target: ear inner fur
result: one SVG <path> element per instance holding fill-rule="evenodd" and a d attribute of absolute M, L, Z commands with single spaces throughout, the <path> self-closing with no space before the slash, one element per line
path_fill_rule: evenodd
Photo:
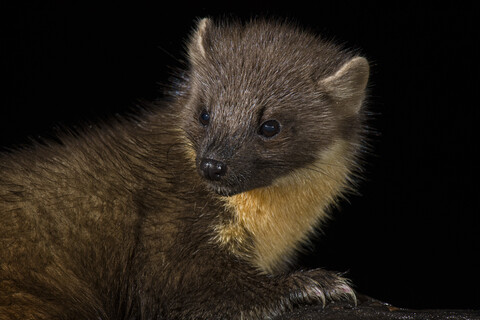
<path fill-rule="evenodd" d="M 209 18 L 202 18 L 198 23 L 197 28 L 194 33 L 190 42 L 191 45 L 189 49 L 189 53 L 190 59 L 195 60 L 205 58 L 206 56 L 204 45 L 205 38 L 209 27 L 212 22 Z"/>
<path fill-rule="evenodd" d="M 352 113 L 358 113 L 362 104 L 365 94 L 365 89 L 368 81 L 369 71 L 369 66 L 367 60 L 362 57 L 354 57 L 343 65 L 335 74 L 321 81 L 321 85 L 326 88 L 328 92 L 332 95 L 336 102 L 344 104 L 347 109 L 347 112 Z"/>

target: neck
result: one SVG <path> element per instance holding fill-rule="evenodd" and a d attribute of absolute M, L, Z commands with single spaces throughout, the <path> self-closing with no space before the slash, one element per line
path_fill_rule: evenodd
<path fill-rule="evenodd" d="M 348 177 L 351 173 L 352 165 L 351 147 L 346 141 L 338 141 L 322 154 L 317 162 L 308 167 L 299 169 L 284 177 L 279 178 L 270 186 L 256 189 L 233 196 L 225 198 L 226 206 L 234 212 L 234 219 L 227 224 L 221 225 L 218 229 L 218 239 L 229 246 L 233 252 L 240 253 L 248 244 L 249 248 L 248 259 L 261 270 L 268 273 L 280 271 L 286 268 L 300 245 L 308 240 L 309 235 L 313 233 L 316 226 L 326 218 L 329 207 L 333 205 L 338 197 L 348 188 Z"/>

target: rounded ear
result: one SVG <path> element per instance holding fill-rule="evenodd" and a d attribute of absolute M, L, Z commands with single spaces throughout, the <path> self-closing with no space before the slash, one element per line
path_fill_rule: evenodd
<path fill-rule="evenodd" d="M 321 80 L 320 84 L 335 101 L 345 106 L 347 112 L 352 113 L 356 113 L 359 111 L 365 96 L 365 90 L 367 85 L 369 74 L 369 65 L 367 60 L 362 57 L 355 57 L 342 65 L 338 71 L 333 75 Z"/>
<path fill-rule="evenodd" d="M 205 44 L 205 40 L 207 37 L 209 29 L 211 28 L 212 22 L 210 18 L 204 18 L 198 21 L 197 26 L 190 39 L 188 46 L 188 54 L 192 62 L 193 61 L 197 61 L 200 59 L 204 59 L 206 56 Z"/>

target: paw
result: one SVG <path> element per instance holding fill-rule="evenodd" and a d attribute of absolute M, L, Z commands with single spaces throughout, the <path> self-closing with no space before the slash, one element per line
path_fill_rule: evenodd
<path fill-rule="evenodd" d="M 321 269 L 315 269 L 313 270 L 297 272 L 290 275 L 290 280 L 293 286 L 297 289 L 292 292 L 294 301 L 298 299 L 298 303 L 316 303 L 321 302 L 324 307 L 329 302 L 342 300 L 351 302 L 355 305 L 358 304 L 354 290 L 349 285 L 348 280 L 333 272 L 331 272 Z"/>

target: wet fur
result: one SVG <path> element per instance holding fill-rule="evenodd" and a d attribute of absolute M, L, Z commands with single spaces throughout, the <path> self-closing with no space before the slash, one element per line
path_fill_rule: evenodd
<path fill-rule="evenodd" d="M 351 174 L 355 169 L 361 139 L 363 115 L 362 106 L 368 70 L 366 61 L 295 27 L 272 21 L 257 20 L 243 25 L 236 23 L 216 25 L 205 19 L 200 21 L 188 44 L 190 66 L 172 102 L 154 106 L 132 121 L 118 120 L 79 133 L 59 136 L 60 143 L 39 144 L 0 156 L 0 319 L 171 319 L 262 318 L 277 315 L 300 304 L 313 303 L 355 296 L 344 278 L 322 269 L 288 273 L 287 267 L 299 245 L 308 238 L 316 224 L 325 218 L 329 208 L 348 187 Z M 206 182 L 197 173 L 198 160 L 207 156 L 227 162 L 230 170 L 223 182 Z M 265 140 L 258 137 L 257 127 L 271 117 L 282 123 L 282 130 L 276 139 Z M 212 114 L 212 125 L 205 129 L 198 122 L 198 114 L 206 107 Z"/>

